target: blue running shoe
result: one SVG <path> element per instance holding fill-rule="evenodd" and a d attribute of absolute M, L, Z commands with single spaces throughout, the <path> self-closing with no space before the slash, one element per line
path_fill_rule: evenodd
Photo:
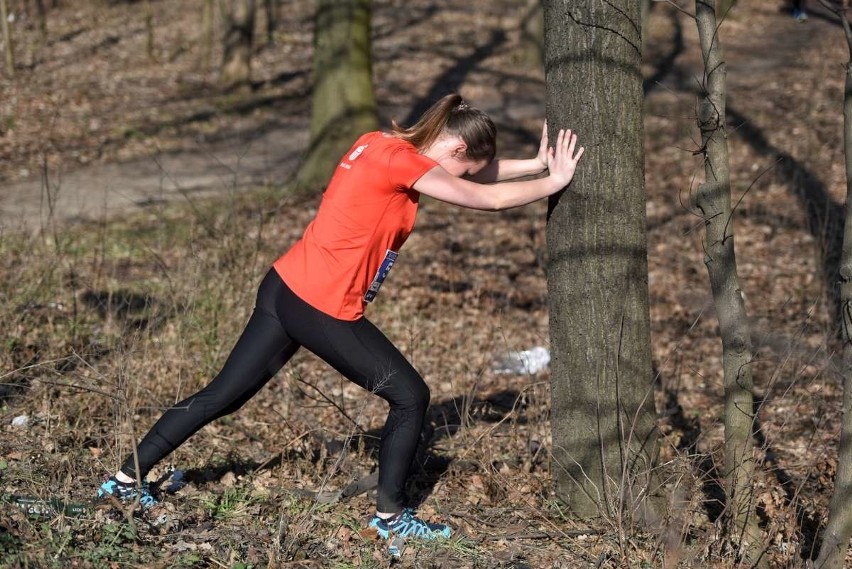
<path fill-rule="evenodd" d="M 137 496 L 139 497 L 139 504 L 145 510 L 152 508 L 158 504 L 158 500 L 151 494 L 147 483 L 143 483 L 140 487 L 133 483 L 124 483 L 119 481 L 112 475 L 101 485 L 97 492 L 98 498 L 103 499 L 108 495 L 112 496 L 122 502 L 130 502 L 136 500 Z"/>
<path fill-rule="evenodd" d="M 428 523 L 418 518 L 412 508 L 405 508 L 403 511 L 388 519 L 384 520 L 374 515 L 368 526 L 376 528 L 378 535 L 385 539 L 390 539 L 391 535 L 407 538 L 411 537 L 427 539 L 446 538 L 451 537 L 451 530 L 448 525 Z"/>

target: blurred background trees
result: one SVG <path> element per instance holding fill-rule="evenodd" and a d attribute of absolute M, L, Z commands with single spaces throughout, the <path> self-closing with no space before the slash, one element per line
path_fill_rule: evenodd
<path fill-rule="evenodd" d="M 318 0 L 316 5 L 314 39 L 312 109 L 309 147 L 296 177 L 295 192 L 318 191 L 325 187 L 339 160 L 360 134 L 374 130 L 378 127 L 377 109 L 373 86 L 371 58 L 371 21 L 369 0 Z"/>
<path fill-rule="evenodd" d="M 223 56 L 220 81 L 224 87 L 230 89 L 243 86 L 248 86 L 251 78 L 251 64 L 256 14 L 256 7 L 255 0 L 222 0 L 222 12 L 224 17 Z"/>

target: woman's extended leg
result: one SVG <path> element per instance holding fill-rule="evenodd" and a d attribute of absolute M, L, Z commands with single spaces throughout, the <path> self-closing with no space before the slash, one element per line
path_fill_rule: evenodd
<path fill-rule="evenodd" d="M 219 374 L 204 388 L 168 409 L 144 437 L 137 447 L 139 471 L 137 476 L 134 457 L 131 453 L 120 470 L 123 474 L 142 481 L 151 468 L 180 445 L 193 434 L 211 421 L 237 410 L 259 391 L 295 353 L 299 346 L 283 329 L 274 308 L 278 276 L 271 270 L 259 287 L 256 307 L 246 327 Z"/>

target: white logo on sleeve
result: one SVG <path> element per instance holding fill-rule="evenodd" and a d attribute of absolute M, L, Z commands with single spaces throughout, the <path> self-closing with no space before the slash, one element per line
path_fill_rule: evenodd
<path fill-rule="evenodd" d="M 346 159 L 340 162 L 339 166 L 343 168 L 348 170 L 352 168 L 352 166 L 349 162 L 356 160 L 363 152 L 369 145 L 362 145 L 357 147 L 354 151 L 350 153 Z"/>
<path fill-rule="evenodd" d="M 356 148 L 348 157 L 348 161 L 353 161 L 357 159 L 361 154 L 368 146 L 369 145 L 361 145 Z"/>

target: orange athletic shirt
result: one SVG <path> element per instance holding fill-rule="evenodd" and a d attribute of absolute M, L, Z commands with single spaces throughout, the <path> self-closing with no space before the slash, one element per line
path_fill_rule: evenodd
<path fill-rule="evenodd" d="M 311 306 L 333 317 L 343 320 L 356 320 L 363 315 L 366 303 L 373 299 L 414 225 L 420 194 L 411 187 L 423 174 L 437 165 L 435 161 L 418 153 L 413 145 L 390 135 L 372 131 L 360 137 L 338 165 L 324 194 L 317 213 L 299 241 L 272 265 L 292 291 Z"/>

